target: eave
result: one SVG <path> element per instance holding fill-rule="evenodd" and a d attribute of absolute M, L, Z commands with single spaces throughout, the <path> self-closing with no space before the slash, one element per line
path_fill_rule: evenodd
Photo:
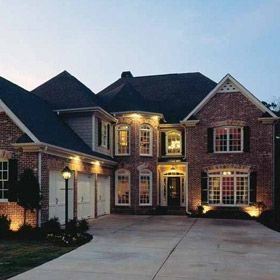
<path fill-rule="evenodd" d="M 45 143 L 39 142 L 41 143 L 19 143 L 11 144 L 16 148 L 20 148 L 25 152 L 41 152 L 49 154 L 66 158 L 71 159 L 72 159 L 76 157 L 80 159 L 81 161 L 89 163 L 94 164 L 94 162 L 98 161 L 104 165 L 111 166 L 113 166 L 117 164 L 115 161 L 111 160 L 105 159 L 101 157 L 90 155 L 83 153 L 63 148 L 53 145 Z"/>

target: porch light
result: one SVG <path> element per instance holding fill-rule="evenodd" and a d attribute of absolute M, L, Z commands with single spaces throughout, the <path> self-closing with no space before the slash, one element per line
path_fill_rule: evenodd
<path fill-rule="evenodd" d="M 173 165 L 170 170 L 171 173 L 175 173 L 176 171 L 176 169 Z"/>
<path fill-rule="evenodd" d="M 65 180 L 69 180 L 71 177 L 72 173 L 68 166 L 66 166 L 62 171 L 62 176 L 64 179 Z"/>

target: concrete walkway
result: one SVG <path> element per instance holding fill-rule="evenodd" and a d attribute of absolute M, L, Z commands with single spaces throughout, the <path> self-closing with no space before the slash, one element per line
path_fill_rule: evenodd
<path fill-rule="evenodd" d="M 91 231 L 94 235 L 93 241 L 61 257 L 13 278 L 19 280 L 33 279 L 48 280 L 52 279 L 59 280 L 83 280 L 87 279 L 108 280 L 144 280 L 148 279 L 165 280 L 171 279 L 176 280 L 206 280 L 210 279 L 221 280 L 251 279 L 258 280 L 280 280 L 280 233 L 272 231 L 253 221 L 198 219 L 191 219 L 184 216 L 139 216 L 111 215 L 93 221 Z"/>

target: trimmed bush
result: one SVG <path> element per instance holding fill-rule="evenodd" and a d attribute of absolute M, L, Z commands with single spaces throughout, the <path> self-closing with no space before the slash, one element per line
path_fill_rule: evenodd
<path fill-rule="evenodd" d="M 217 210 L 209 210 L 208 212 L 203 215 L 203 217 L 209 218 L 224 219 L 235 219 L 248 220 L 253 218 L 247 213 L 239 210 L 218 210 Z"/>
<path fill-rule="evenodd" d="M 7 217 L 9 216 L 4 215 L 0 215 L 0 237 L 7 237 L 9 235 L 10 231 L 11 220 Z"/>
<path fill-rule="evenodd" d="M 52 233 L 56 234 L 61 232 L 61 226 L 59 222 L 58 218 L 53 218 L 43 224 L 42 226 L 42 230 L 46 235 L 50 233 Z"/>
<path fill-rule="evenodd" d="M 30 226 L 32 225 L 27 224 L 23 224 L 16 233 L 16 237 L 19 239 L 28 240 L 40 240 L 44 239 L 44 235 L 41 229 L 42 228 L 34 227 Z"/>
<path fill-rule="evenodd" d="M 280 211 L 274 210 L 266 210 L 258 217 L 257 221 L 266 226 L 274 230 L 279 231 L 280 231 Z"/>

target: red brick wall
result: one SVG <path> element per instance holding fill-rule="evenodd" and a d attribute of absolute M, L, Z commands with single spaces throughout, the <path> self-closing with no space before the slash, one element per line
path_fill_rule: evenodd
<path fill-rule="evenodd" d="M 273 153 L 273 126 L 260 123 L 258 119 L 263 114 L 259 109 L 240 93 L 218 93 L 202 108 L 200 112 L 196 114 L 196 118 L 200 121 L 196 127 L 187 129 L 187 160 L 189 163 L 189 203 L 191 210 L 201 203 L 201 172 L 205 169 L 218 164 L 229 166 L 236 165 L 234 166 L 244 165 L 249 166 L 250 169 L 257 172 L 257 201 L 263 201 L 268 207 L 272 207 L 273 163 L 272 155 Z M 214 127 L 225 124 L 237 123 L 243 126 L 249 126 L 251 135 L 250 140 L 250 153 L 231 153 L 223 154 L 207 153 L 207 128 Z"/>
<path fill-rule="evenodd" d="M 130 130 L 131 135 L 130 136 L 131 145 L 130 148 L 130 156 L 115 156 L 114 160 L 118 161 L 118 165 L 116 169 L 126 169 L 130 171 L 131 189 L 131 206 L 115 206 L 115 181 L 114 184 L 114 188 L 112 188 L 111 197 L 112 212 L 144 213 L 151 210 L 152 208 L 157 206 L 157 164 L 158 142 L 158 126 L 159 124 L 157 119 L 142 115 L 142 117 L 120 116 L 118 118 L 118 124 L 129 124 L 131 129 Z M 152 206 L 139 206 L 139 172 L 137 168 L 138 166 L 145 164 L 145 169 L 149 169 L 153 173 L 152 181 Z M 150 124 L 153 128 L 153 156 L 139 156 L 139 130 L 140 126 L 145 123 Z M 115 154 L 115 148 L 114 151 Z"/>
<path fill-rule="evenodd" d="M 31 168 L 37 176 L 37 153 L 24 153 L 20 150 L 14 148 L 12 145 L 23 133 L 11 120 L 5 113 L 1 112 L 0 115 L 0 125 L 1 129 L 0 136 L 0 149 L 2 149 L 11 152 L 13 158 L 18 159 L 18 176 L 27 168 Z M 3 214 L 7 215 L 12 220 L 12 224 L 13 228 L 16 228 L 23 223 L 23 208 L 17 205 L 16 203 L 0 202 L 0 215 Z M 36 224 L 36 214 L 28 211 L 27 216 L 27 223 L 34 225 Z"/>

